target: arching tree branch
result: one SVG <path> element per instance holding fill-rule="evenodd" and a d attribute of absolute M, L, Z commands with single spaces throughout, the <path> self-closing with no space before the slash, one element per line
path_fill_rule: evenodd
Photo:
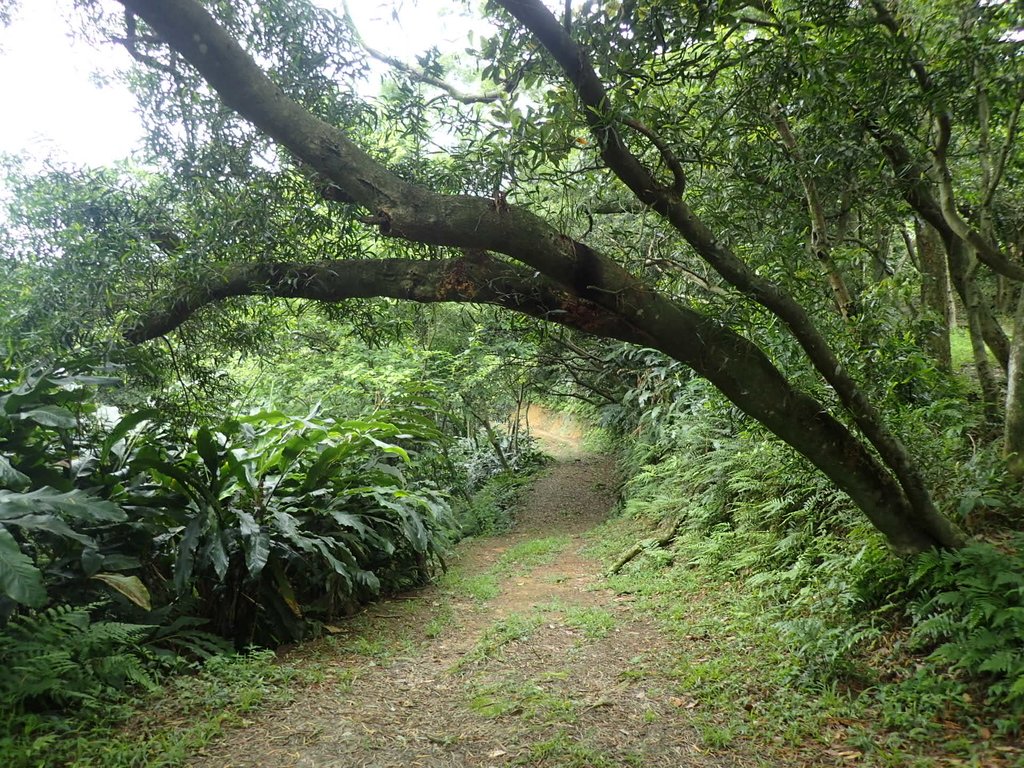
<path fill-rule="evenodd" d="M 490 304 L 597 335 L 647 345 L 651 340 L 594 303 L 576 297 L 533 272 L 478 253 L 472 257 L 438 260 L 380 259 L 325 260 L 311 263 L 254 263 L 215 267 L 183 286 L 172 300 L 147 312 L 125 335 L 130 342 L 140 343 L 172 332 L 205 306 L 232 297 L 249 296 L 275 298 L 296 298 L 333 302 L 356 298 L 384 297 L 425 303 L 462 302 Z"/>
<path fill-rule="evenodd" d="M 902 442 L 890 431 L 875 408 L 842 363 L 803 307 L 790 295 L 773 282 L 759 275 L 715 236 L 684 200 L 658 184 L 653 175 L 627 147 L 616 129 L 617 118 L 600 78 L 586 54 L 565 32 L 549 10 L 538 0 L 496 0 L 499 4 L 534 35 L 560 66 L 581 100 L 587 122 L 601 149 L 601 156 L 612 171 L 642 202 L 664 217 L 725 280 L 769 310 L 784 322 L 821 376 L 834 390 L 861 430 L 896 476 L 902 489 L 913 508 L 925 519 L 942 520 L 927 490 L 922 476 Z"/>
<path fill-rule="evenodd" d="M 953 525 L 932 507 L 922 487 L 905 481 L 909 467 L 895 463 L 906 493 L 864 445 L 814 397 L 794 387 L 755 344 L 729 328 L 642 283 L 606 255 L 568 237 L 537 216 L 517 206 L 500 206 L 488 198 L 441 194 L 403 180 L 358 147 L 342 130 L 321 120 L 287 97 L 196 0 L 120 0 L 193 65 L 227 104 L 339 188 L 355 204 L 369 210 L 381 235 L 423 243 L 505 254 L 534 270 L 561 290 L 617 318 L 616 327 L 679 360 L 712 382 L 736 405 L 806 457 L 844 490 L 896 547 L 912 550 L 933 546 L 957 546 L 962 539 Z M 641 191 L 646 201 L 669 218 L 699 250 L 718 255 L 750 276 L 751 270 L 715 240 L 677 196 L 655 186 Z M 614 144 L 625 165 L 621 174 L 637 184 L 652 177 L 617 139 L 613 126 L 604 131 L 606 104 L 597 77 L 583 82 L 585 114 L 592 120 L 591 98 L 596 96 L 602 109 L 593 128 L 605 147 Z M 857 390 L 843 397 L 860 423 L 874 412 Z M 799 305 L 789 298 L 787 322 L 809 322 Z M 830 380 L 853 381 L 835 358 Z M 779 299 L 778 287 L 747 282 L 742 289 L 748 292 L 770 288 Z M 866 423 L 874 442 L 879 438 L 877 418 Z M 884 443 L 891 467 L 893 445 Z"/>

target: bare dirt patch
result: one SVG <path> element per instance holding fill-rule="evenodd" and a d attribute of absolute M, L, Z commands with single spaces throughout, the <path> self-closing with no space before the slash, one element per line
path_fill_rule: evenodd
<path fill-rule="evenodd" d="M 664 640 L 649 620 L 632 616 L 629 602 L 599 587 L 601 566 L 583 554 L 584 533 L 607 517 L 615 502 L 615 465 L 609 458 L 574 454 L 566 441 L 562 459 L 542 473 L 524 498 L 515 529 L 507 535 L 465 543 L 453 565 L 464 580 L 491 573 L 501 592 L 485 600 L 457 587 L 434 587 L 374 606 L 351 630 L 295 651 L 291 661 L 316 666 L 322 673 L 322 682 L 299 690 L 292 705 L 259 713 L 194 757 L 194 766 L 338 766 L 621 766 L 667 766 L 746 765 L 744 761 L 706 754 L 689 720 L 686 701 L 659 687 L 658 677 L 636 672 L 664 651 Z"/>

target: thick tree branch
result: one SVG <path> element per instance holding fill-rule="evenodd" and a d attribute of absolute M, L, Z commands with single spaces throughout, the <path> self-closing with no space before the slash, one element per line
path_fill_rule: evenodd
<path fill-rule="evenodd" d="M 138 343 L 162 336 L 179 327 L 203 307 L 230 297 L 248 296 L 309 299 L 330 303 L 355 298 L 385 297 L 426 303 L 463 302 L 491 304 L 593 334 L 648 345 L 651 340 L 593 302 L 578 298 L 532 272 L 478 253 L 468 258 L 417 261 L 406 259 L 362 260 L 327 260 L 311 263 L 254 263 L 214 267 L 190 284 L 182 286 L 174 299 L 144 315 L 125 335 L 130 342 Z"/>
<path fill-rule="evenodd" d="M 1024 267 L 1008 258 L 996 244 L 973 228 L 961 217 L 956 205 L 951 172 L 948 163 L 948 151 L 952 138 L 952 117 L 944 99 L 937 93 L 935 84 L 924 62 L 913 54 L 912 45 L 898 20 L 883 0 L 870 0 L 878 21 L 906 50 L 906 56 L 921 91 L 938 104 L 932 111 L 936 137 L 932 157 L 935 168 L 938 210 L 946 222 L 946 227 L 941 227 L 930 218 L 931 214 L 917 208 L 918 212 L 940 231 L 947 228 L 973 249 L 979 260 L 997 273 L 1018 280 L 1024 280 Z M 895 168 L 897 174 L 908 172 L 917 176 L 921 170 L 910 158 L 909 153 L 895 137 L 874 125 L 869 128 L 892 161 L 892 149 L 887 149 L 886 145 L 900 144 L 899 150 L 905 157 L 903 168 Z M 986 200 L 992 199 L 988 190 L 982 190 Z M 1019 103 L 1013 120 L 1015 124 Z"/>
<path fill-rule="evenodd" d="M 948 225 L 958 237 L 968 244 L 976 252 L 978 259 L 999 274 L 1018 280 L 1024 280 L 1024 267 L 1007 258 L 995 244 L 969 225 L 960 215 L 956 207 L 952 176 L 948 162 L 947 154 L 951 133 L 951 124 L 948 114 L 943 114 L 936 119 L 937 139 L 933 154 L 940 210 Z"/>
<path fill-rule="evenodd" d="M 1021 110 L 1024 105 L 1024 90 L 1017 97 L 1008 124 L 1005 139 L 998 153 L 995 165 L 991 172 L 988 185 L 984 192 L 982 206 L 987 207 L 991 204 L 1003 176 L 1009 155 L 1015 144 Z"/>
<path fill-rule="evenodd" d="M 866 129 L 875 140 L 889 161 L 897 184 L 905 200 L 918 215 L 938 231 L 948 255 L 949 269 L 955 287 L 963 302 L 977 306 L 985 340 L 1005 370 L 1008 365 L 1010 345 L 1005 333 L 986 302 L 979 302 L 972 298 L 978 287 L 970 285 L 971 279 L 965 262 L 968 245 L 951 226 L 932 190 L 932 185 L 924 168 L 914 159 L 901 139 L 872 120 L 866 120 L 864 124 Z"/>

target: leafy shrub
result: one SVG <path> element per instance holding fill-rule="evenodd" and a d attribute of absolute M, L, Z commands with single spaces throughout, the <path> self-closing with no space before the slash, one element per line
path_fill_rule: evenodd
<path fill-rule="evenodd" d="M 929 659 L 986 681 L 990 699 L 1009 707 L 1016 713 L 1024 712 L 1024 535 L 1017 534 L 1002 548 L 987 542 L 976 541 L 959 550 L 947 552 L 928 552 L 919 556 L 912 583 L 921 593 L 911 607 L 911 613 L 915 620 L 912 637 L 921 647 L 932 648 Z"/>
<path fill-rule="evenodd" d="M 198 428 L 180 449 L 158 440 L 142 444 L 131 461 L 132 471 L 149 474 L 164 515 L 171 521 L 163 544 L 173 571 L 173 590 L 178 597 L 198 596 L 201 613 L 240 645 L 284 642 L 301 638 L 308 618 L 332 619 L 388 588 L 396 588 L 417 575 L 424 578 L 429 561 L 440 556 L 450 523 L 447 502 L 429 486 L 408 481 L 404 470 L 412 464 L 410 453 L 397 442 L 413 438 L 395 425 L 380 421 L 346 421 L 290 417 L 278 412 L 263 412 Z"/>
<path fill-rule="evenodd" d="M 0 390 L 0 624 L 18 611 L 42 607 L 52 598 L 78 606 L 113 595 L 108 612 L 129 620 L 158 621 L 170 627 L 184 619 L 181 610 L 193 610 L 212 621 L 215 630 L 239 643 L 280 643 L 298 638 L 310 620 L 328 620 L 381 593 L 425 578 L 431 561 L 439 561 L 452 523 L 448 505 L 430 475 L 443 475 L 443 437 L 433 421 L 429 402 L 401 402 L 367 419 L 341 422 L 313 416 L 298 419 L 273 410 L 202 426 L 185 435 L 171 433 L 153 409 L 136 410 L 99 425 L 94 385 L 113 381 L 49 368 L 7 380 L 7 391 Z M 165 639 L 170 646 L 182 639 L 171 633 Z M 185 633 L 194 640 L 197 626 Z"/>
<path fill-rule="evenodd" d="M 496 444 L 492 444 L 482 428 L 476 436 L 457 438 L 452 453 L 452 460 L 461 467 L 465 474 L 465 488 L 471 492 L 479 488 L 491 478 L 504 473 L 522 472 L 542 464 L 544 459 L 535 438 L 527 435 L 518 435 L 514 437 L 508 434 L 493 435 Z"/>
<path fill-rule="evenodd" d="M 149 596 L 139 577 L 123 573 L 142 566 L 134 551 L 130 556 L 125 548 L 125 538 L 138 539 L 123 508 L 106 498 L 110 490 L 96 481 L 97 455 L 90 447 L 89 423 L 97 408 L 92 396 L 96 384 L 110 384 L 115 380 L 45 367 L 22 375 L 7 373 L 0 378 L 5 388 L 0 389 L 0 625 L 16 610 L 17 606 L 41 607 L 55 591 L 63 602 L 88 603 L 114 591 L 139 606 L 149 607 Z"/>
<path fill-rule="evenodd" d="M 143 644 L 152 631 L 152 626 L 105 621 L 94 621 L 89 613 L 92 606 L 74 607 L 65 605 L 51 608 L 33 615 L 17 617 L 0 631 L 0 706 L 8 716 L 26 711 L 44 711 L 55 708 L 80 707 L 95 707 L 121 695 L 130 687 L 156 688 L 157 659 Z"/>
<path fill-rule="evenodd" d="M 466 500 L 455 505 L 454 511 L 459 527 L 459 534 L 464 537 L 487 535 L 507 531 L 512 525 L 511 509 L 515 506 L 519 494 L 527 480 L 526 476 L 511 472 L 504 472 L 492 476 Z"/>

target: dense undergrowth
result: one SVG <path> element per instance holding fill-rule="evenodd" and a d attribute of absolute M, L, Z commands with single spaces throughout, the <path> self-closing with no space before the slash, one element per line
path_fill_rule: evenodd
<path fill-rule="evenodd" d="M 940 503 L 972 537 L 964 549 L 901 558 L 893 554 L 847 500 L 792 451 L 763 435 L 702 382 L 672 369 L 656 379 L 647 373 L 620 404 L 603 410 L 611 431 L 625 435 L 625 515 L 650 532 L 637 553 L 610 581 L 616 589 L 637 594 L 682 635 L 699 631 L 687 622 L 688 607 L 671 602 L 680 597 L 721 602 L 721 624 L 712 630 L 722 647 L 721 658 L 698 665 L 684 676 L 721 712 L 735 715 L 726 731 L 802 723 L 804 739 L 828 716 L 863 726 L 865 741 L 900 766 L 908 742 L 975 740 L 1018 734 L 1024 717 L 1024 536 L 1010 533 L 1023 505 L 1019 489 L 1004 480 L 998 455 L 968 438 L 980 421 L 960 399 L 930 396 L 902 406 L 900 427 L 922 453 L 933 458 L 931 481 Z M 799 711 L 766 713 L 761 705 L 744 710 L 741 703 L 758 699 L 742 693 L 755 683 L 780 690 L 779 699 Z M 764 670 L 738 662 L 745 654 Z"/>
<path fill-rule="evenodd" d="M 533 444 L 526 436 L 504 437 L 498 461 L 490 444 L 453 433 L 451 413 L 421 384 L 395 386 L 387 398 L 354 418 L 336 419 L 317 409 L 302 415 L 266 408 L 225 416 L 205 415 L 196 426 L 182 426 L 154 407 L 118 408 L 110 405 L 119 380 L 69 367 L 7 371 L 0 383 L 0 724 L 0 751 L 7 764 L 105 764 L 80 758 L 90 739 L 105 740 L 142 706 L 152 707 L 169 685 L 187 698 L 194 687 L 222 684 L 234 710 L 243 711 L 269 661 L 265 656 L 234 656 L 235 650 L 276 646 L 315 636 L 371 600 L 423 582 L 443 568 L 445 555 L 453 540 L 504 528 L 522 471 L 537 462 Z"/>

